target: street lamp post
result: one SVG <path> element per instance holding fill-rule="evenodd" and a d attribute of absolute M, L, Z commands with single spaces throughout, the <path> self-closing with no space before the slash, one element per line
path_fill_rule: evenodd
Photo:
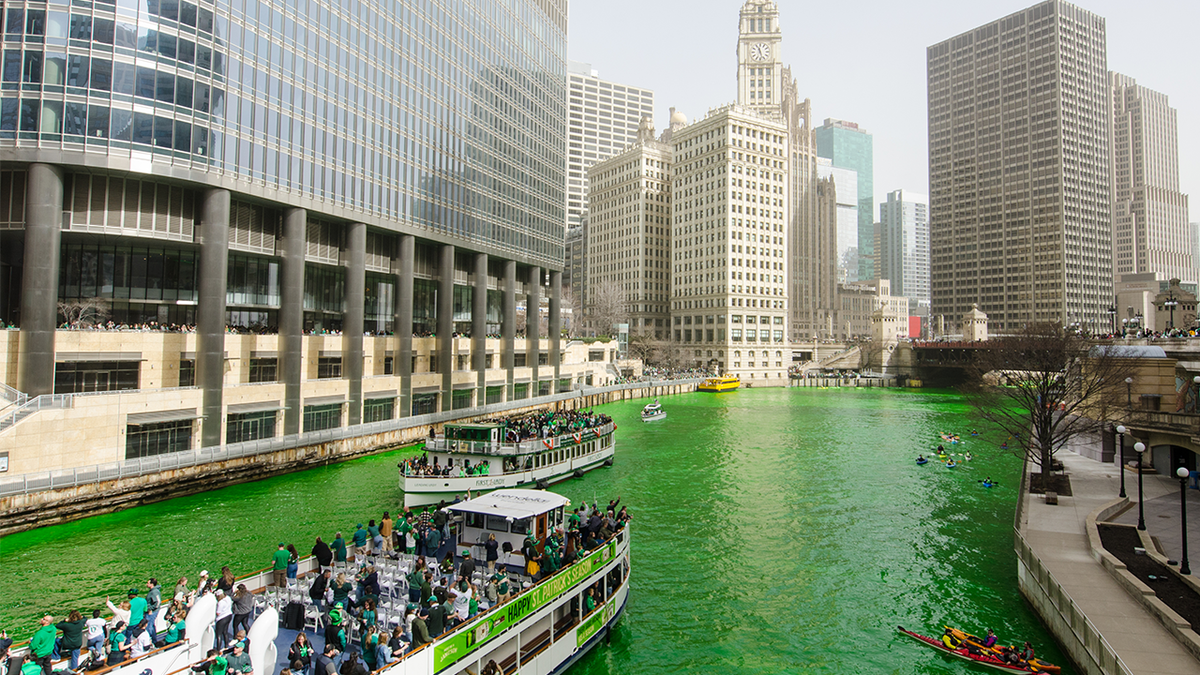
<path fill-rule="evenodd" d="M 1127 410 L 1131 410 L 1131 386 L 1133 381 L 1132 377 L 1125 378 L 1125 382 L 1127 386 Z"/>
<path fill-rule="evenodd" d="M 1117 331 L 1116 326 L 1116 319 L 1117 309 L 1114 304 L 1107 310 L 1110 316 L 1110 322 L 1112 333 L 1115 335 Z"/>
<path fill-rule="evenodd" d="M 1124 474 L 1125 463 L 1124 452 L 1124 435 L 1127 430 L 1123 425 L 1118 425 L 1115 429 L 1119 438 L 1119 447 L 1120 465 L 1119 469 L 1120 475 L 1120 482 L 1119 497 L 1125 498 L 1126 494 Z"/>
<path fill-rule="evenodd" d="M 1171 290 L 1165 302 L 1164 300 L 1164 306 L 1169 307 L 1170 315 L 1168 330 L 1172 330 L 1174 328 L 1173 319 L 1173 315 L 1175 308 L 1178 304 L 1178 302 L 1173 293 L 1173 290 Z"/>
<path fill-rule="evenodd" d="M 1190 569 L 1188 557 L 1186 496 L 1187 482 L 1191 472 L 1185 467 L 1179 467 L 1176 471 L 1176 475 L 1180 479 L 1181 517 L 1182 553 L 1180 574 L 1190 575 Z"/>
<path fill-rule="evenodd" d="M 1142 531 L 1146 530 L 1144 515 L 1143 481 L 1142 477 L 1143 463 L 1143 456 L 1147 448 L 1145 444 L 1140 441 L 1134 444 L 1134 449 L 1138 454 L 1138 481 L 1139 501 L 1138 505 L 1139 511 L 1137 529 Z"/>

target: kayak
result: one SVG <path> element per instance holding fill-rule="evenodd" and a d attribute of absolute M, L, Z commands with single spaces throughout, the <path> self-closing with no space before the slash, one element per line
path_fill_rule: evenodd
<path fill-rule="evenodd" d="M 1061 668 L 1041 661 L 1035 658 L 1030 663 L 1010 664 L 998 657 L 996 650 L 985 648 L 971 641 L 955 636 L 968 634 L 947 627 L 947 633 L 941 640 L 910 631 L 901 626 L 896 626 L 900 632 L 945 654 L 1001 671 L 1013 673 L 1043 673 L 1058 674 Z"/>
<path fill-rule="evenodd" d="M 921 457 L 916 460 L 917 465 L 923 465 L 927 463 L 928 459 Z"/>
<path fill-rule="evenodd" d="M 1001 655 L 1001 650 L 995 647 L 989 648 L 983 645 L 983 640 L 973 635 L 959 629 L 948 626 L 944 626 L 945 630 L 955 639 L 967 642 L 986 652 L 996 655 Z M 1060 672 L 1060 667 L 1041 660 L 1035 657 L 1028 662 L 1032 668 L 1031 672 L 1040 672 L 1056 674 Z M 1014 645 L 1009 649 L 1017 649 Z"/>
<path fill-rule="evenodd" d="M 953 459 L 951 459 L 946 462 L 946 467 L 949 468 L 954 468 L 958 465 L 957 464 Z"/>

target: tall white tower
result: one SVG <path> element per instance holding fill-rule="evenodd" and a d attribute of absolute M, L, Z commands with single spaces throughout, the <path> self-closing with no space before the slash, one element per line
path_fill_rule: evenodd
<path fill-rule="evenodd" d="M 783 63 L 781 50 L 782 40 L 779 23 L 779 13 L 775 2 L 768 0 L 747 0 L 740 11 L 739 38 L 737 49 L 739 62 L 738 75 L 738 104 L 778 116 L 783 98 Z"/>

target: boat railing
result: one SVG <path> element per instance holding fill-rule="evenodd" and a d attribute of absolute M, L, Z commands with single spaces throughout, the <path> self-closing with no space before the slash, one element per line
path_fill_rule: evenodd
<path fill-rule="evenodd" d="M 510 456 L 520 454 L 525 454 L 574 445 L 585 440 L 589 440 L 607 435 L 613 431 L 614 426 L 611 422 L 600 426 L 580 429 L 566 434 L 544 439 L 527 439 L 516 443 L 510 442 L 473 441 L 465 440 L 438 438 L 428 440 L 425 445 L 427 451 L 442 452 L 461 452 L 497 456 Z"/>
<path fill-rule="evenodd" d="M 651 387 L 695 384 L 699 378 L 673 380 L 654 380 L 601 387 L 587 387 L 552 395 L 487 405 L 472 410 L 470 415 L 464 415 L 464 410 L 451 410 L 331 429 L 224 445 L 51 471 L 32 472 L 0 476 L 0 497 L 69 488 L 175 470 L 234 459 L 333 442 L 416 427 L 427 427 L 472 417 L 494 417 L 510 411 L 598 394 Z M 22 408 L 71 408 L 76 397 L 106 395 L 112 392 L 98 392 L 91 394 L 65 394 L 40 396 L 26 402 Z"/>

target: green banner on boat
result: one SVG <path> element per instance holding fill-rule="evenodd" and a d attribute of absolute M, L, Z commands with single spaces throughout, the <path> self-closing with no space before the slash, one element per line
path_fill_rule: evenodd
<path fill-rule="evenodd" d="M 593 612 L 591 616 L 583 622 L 577 630 L 577 648 L 582 647 L 599 629 L 610 621 L 615 614 L 616 606 L 615 598 Z"/>
<path fill-rule="evenodd" d="M 513 599 L 495 610 L 487 612 L 459 630 L 454 635 L 434 645 L 434 672 L 439 671 L 465 657 L 497 635 L 553 601 L 577 584 L 598 571 L 616 556 L 616 542 L 611 542 L 577 563 L 563 570 Z"/>

